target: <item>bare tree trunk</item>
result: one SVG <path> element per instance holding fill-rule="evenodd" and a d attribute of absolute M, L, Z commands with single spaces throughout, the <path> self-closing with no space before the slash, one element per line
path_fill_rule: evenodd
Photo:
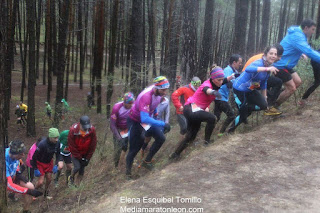
<path fill-rule="evenodd" d="M 320 0 L 318 3 L 318 10 L 317 21 L 316 34 L 316 38 L 318 38 L 320 34 Z"/>
<path fill-rule="evenodd" d="M 80 65 L 79 69 L 80 81 L 79 83 L 80 89 L 83 89 L 83 81 L 84 63 L 84 56 L 83 39 L 83 28 L 82 21 L 83 23 L 82 16 L 82 0 L 79 0 L 78 5 L 78 39 L 80 55 Z"/>
<path fill-rule="evenodd" d="M 26 2 L 27 16 L 27 25 L 29 37 L 29 69 L 28 90 L 28 106 L 27 127 L 27 136 L 31 136 L 34 137 L 36 136 L 35 121 L 35 89 L 36 83 L 35 62 L 35 22 L 36 18 L 35 11 L 36 0 L 30 0 Z"/>
<path fill-rule="evenodd" d="M 106 98 L 107 102 L 106 106 L 107 116 L 108 120 L 110 118 L 111 110 L 111 99 L 113 92 L 113 85 L 114 73 L 115 61 L 115 57 L 117 38 L 117 30 L 118 16 L 119 0 L 115 0 L 114 3 L 113 7 L 113 11 L 111 21 L 111 31 L 112 35 L 111 36 L 111 40 L 109 52 L 109 57 L 107 83 L 107 96 Z"/>
<path fill-rule="evenodd" d="M 260 44 L 261 38 L 260 40 L 261 30 L 260 32 L 261 26 L 260 28 L 261 24 L 260 22 L 261 12 L 261 4 L 259 0 L 257 3 L 257 23 L 256 38 L 256 49 L 257 53 L 259 50 L 259 52 L 261 51 Z"/>
<path fill-rule="evenodd" d="M 247 0 L 237 0 L 236 6 L 235 25 L 235 38 L 234 43 L 235 53 L 237 53 L 243 56 L 244 58 L 246 55 L 246 48 L 242 48 L 246 46 L 246 41 L 247 29 L 246 31 L 247 26 L 248 12 L 249 1 Z"/>
<path fill-rule="evenodd" d="M 247 52 L 247 56 L 249 57 L 255 53 L 256 42 L 255 38 L 256 20 L 256 0 L 250 0 L 251 4 L 250 21 L 249 26 L 248 39 Z M 249 43 L 250 41 L 250 45 Z"/>
<path fill-rule="evenodd" d="M 214 0 L 207 0 L 206 3 L 205 11 L 203 36 L 201 48 L 199 67 L 199 70 L 197 74 L 196 74 L 200 79 L 205 80 L 205 79 L 207 75 L 207 71 L 209 64 L 209 57 L 211 50 L 212 37 L 213 29 L 213 25 L 214 5 Z"/>
<path fill-rule="evenodd" d="M 296 23 L 298 25 L 300 25 L 303 20 L 304 3 L 305 0 L 299 0 L 298 13 Z"/>
<path fill-rule="evenodd" d="M 270 0 L 263 0 L 263 7 L 262 20 L 262 24 L 261 41 L 260 46 L 262 49 L 263 50 L 268 44 L 268 34 L 269 30 L 270 16 L 270 8 L 271 4 Z"/>
<path fill-rule="evenodd" d="M 280 42 L 284 36 L 284 32 L 285 28 L 284 28 L 286 20 L 286 14 L 288 7 L 287 9 L 288 1 L 289 0 L 284 0 L 283 8 L 280 15 L 279 31 L 278 36 L 278 42 Z"/>
<path fill-rule="evenodd" d="M 136 85 L 139 81 L 139 74 L 141 73 L 141 69 L 143 57 L 143 29 L 142 25 L 143 21 L 142 12 L 142 0 L 133 0 L 132 3 L 132 14 L 131 18 L 132 34 L 131 33 L 132 39 L 132 61 L 131 59 L 132 66 L 131 64 L 132 69 L 130 87 L 131 87 L 133 92 L 136 93 L 141 89 L 141 85 Z"/>
<path fill-rule="evenodd" d="M 6 175 L 6 164 L 4 163 L 5 155 L 5 149 L 7 145 L 6 141 L 8 140 L 7 123 L 7 116 L 5 115 L 10 114 L 5 105 L 6 99 L 6 94 L 9 93 L 9 89 L 6 84 L 6 77 L 7 67 L 6 65 L 7 61 L 8 41 L 7 32 L 7 28 L 9 24 L 8 15 L 7 1 L 0 1 L 0 141 L 1 139 L 0 148 L 1 148 L 0 153 L 0 158 L 2 159 L 0 165 L 1 169 L 0 170 L 1 175 L 0 194 L 0 212 L 7 212 L 7 196 L 6 192 L 7 188 Z"/>
<path fill-rule="evenodd" d="M 101 97 L 102 99 L 101 90 L 101 75 L 103 66 L 104 40 L 104 2 L 103 0 L 99 0 L 96 4 L 96 8 L 95 29 L 95 37 L 94 52 L 94 56 L 93 73 L 95 73 L 96 81 L 97 101 L 97 113 L 101 113 L 102 109 L 101 108 Z"/>
<path fill-rule="evenodd" d="M 69 15 L 70 1 L 68 0 L 59 0 L 59 24 L 58 45 L 58 49 L 59 55 L 58 53 L 57 74 L 56 99 L 55 104 L 54 124 L 55 128 L 59 126 L 59 122 L 61 118 L 62 112 L 62 105 L 61 101 L 63 98 L 64 73 L 65 69 L 65 52 L 67 37 L 68 23 Z"/>
<path fill-rule="evenodd" d="M 51 19 L 51 6 L 50 8 L 51 2 L 53 0 L 47 0 L 46 15 L 46 35 L 47 41 L 46 39 L 47 46 L 47 50 L 48 68 L 48 72 L 47 74 L 48 78 L 47 97 L 47 101 L 50 102 L 50 94 L 52 90 L 52 77 L 53 59 L 52 41 L 51 34 L 51 28 L 52 30 L 51 24 L 52 26 Z"/>
<path fill-rule="evenodd" d="M 39 77 L 39 60 L 40 44 L 40 34 L 41 26 L 42 10 L 42 0 L 38 0 L 38 5 L 37 3 L 38 8 L 36 24 L 36 42 L 37 46 L 36 51 L 36 74 L 37 80 Z"/>

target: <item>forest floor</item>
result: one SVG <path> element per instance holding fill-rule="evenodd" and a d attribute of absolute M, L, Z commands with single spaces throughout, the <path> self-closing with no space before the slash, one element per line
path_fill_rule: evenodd
<path fill-rule="evenodd" d="M 179 141 L 180 136 L 174 113 L 172 113 L 172 130 L 167 136 L 167 141 L 155 157 L 155 171 L 149 172 L 144 169 L 138 169 L 135 162 L 134 173 L 137 179 L 130 181 L 125 180 L 123 168 L 119 170 L 113 167 L 112 155 L 113 145 L 103 104 L 103 114 L 97 114 L 95 108 L 88 110 L 86 106 L 86 97 L 89 87 L 80 92 L 78 85 L 74 84 L 69 87 L 69 102 L 71 109 L 65 120 L 60 123 L 59 131 L 67 129 L 74 123 L 78 121 L 81 115 L 86 114 L 90 116 L 92 123 L 97 128 L 98 144 L 97 149 L 85 172 L 84 181 L 76 188 L 70 188 L 66 186 L 65 176 L 61 176 L 59 188 L 50 187 L 51 200 L 45 200 L 42 196 L 32 203 L 32 212 L 98 212 L 117 213 L 126 208 L 145 207 L 168 208 L 194 208 L 195 212 L 232 212 L 319 212 L 320 206 L 318 201 L 320 197 L 320 130 L 320 118 L 319 94 L 314 94 L 310 99 L 309 105 L 303 108 L 297 107 L 292 100 L 284 105 L 284 116 L 272 118 L 263 116 L 262 113 L 254 113 L 251 117 L 248 125 L 242 125 L 236 134 L 217 138 L 214 132 L 215 143 L 207 147 L 202 147 L 203 127 L 194 144 L 189 147 L 178 162 L 169 162 L 168 157 Z M 17 127 L 14 113 L 14 109 L 20 98 L 20 72 L 13 72 L 12 98 L 9 125 L 9 141 L 16 138 L 23 139 L 28 149 L 41 136 L 46 136 L 48 130 L 51 126 L 51 121 L 45 116 L 46 86 L 38 83 L 36 90 L 36 127 L 37 137 L 26 137 L 26 129 Z M 21 212 L 21 197 L 17 196 L 20 200 L 16 202 L 8 201 L 9 212 Z M 163 203 L 155 204 L 144 202 L 143 197 L 158 199 L 159 202 L 167 200 Z M 113 104 L 122 92 L 122 89 L 115 89 Z M 51 97 L 51 101 L 55 99 L 55 85 Z"/>

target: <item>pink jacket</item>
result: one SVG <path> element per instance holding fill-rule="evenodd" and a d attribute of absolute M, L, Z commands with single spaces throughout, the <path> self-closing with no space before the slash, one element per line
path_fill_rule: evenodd
<path fill-rule="evenodd" d="M 37 148 L 36 143 L 34 143 L 29 150 L 28 155 L 26 161 L 26 165 L 31 168 L 32 168 L 30 161 L 31 160 L 36 149 Z"/>

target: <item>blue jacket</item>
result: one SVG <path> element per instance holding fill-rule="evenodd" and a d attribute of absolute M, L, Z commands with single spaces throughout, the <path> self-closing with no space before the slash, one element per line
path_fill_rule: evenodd
<path fill-rule="evenodd" d="M 221 94 L 221 98 L 220 99 L 216 98 L 215 100 L 218 100 L 228 102 L 229 94 L 229 90 L 228 85 L 230 84 L 226 83 L 228 84 L 224 84 L 220 87 L 219 92 Z M 224 70 L 224 77 L 226 78 L 230 76 L 234 73 L 239 73 L 238 71 L 233 69 L 229 64 Z M 232 83 L 235 80 L 231 80 Z"/>
<path fill-rule="evenodd" d="M 264 67 L 263 59 L 258 59 L 249 65 L 241 75 L 237 78 L 235 80 L 233 84 L 233 88 L 239 91 L 248 92 L 253 90 L 249 89 L 252 84 L 255 83 L 259 83 L 260 85 L 260 89 L 262 90 L 266 90 L 267 86 L 267 81 L 271 73 L 267 72 L 257 72 L 257 68 L 260 67 Z"/>
<path fill-rule="evenodd" d="M 308 57 L 317 62 L 320 63 L 320 55 L 317 51 L 313 50 L 307 42 L 307 38 L 300 27 L 298 26 L 292 26 L 288 29 L 288 33 L 280 43 L 283 47 L 284 48 L 284 52 L 282 57 L 281 60 L 275 63 L 274 66 L 279 69 L 291 69 L 295 67 L 299 60 L 302 54 L 303 53 L 307 55 Z"/>

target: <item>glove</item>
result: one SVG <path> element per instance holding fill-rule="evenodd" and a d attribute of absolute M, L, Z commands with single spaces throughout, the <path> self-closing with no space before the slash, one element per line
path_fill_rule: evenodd
<path fill-rule="evenodd" d="M 58 170 L 58 166 L 56 165 L 55 164 L 52 170 L 53 174 L 56 174 Z"/>
<path fill-rule="evenodd" d="M 164 128 L 164 132 L 163 130 L 164 134 L 165 134 L 169 132 L 170 132 L 171 128 L 170 124 L 166 123 L 165 122 Z"/>
<path fill-rule="evenodd" d="M 34 174 L 36 177 L 40 177 L 41 175 L 40 171 L 37 169 L 34 170 Z"/>
<path fill-rule="evenodd" d="M 216 98 L 221 99 L 221 94 L 216 90 L 212 90 L 211 93 L 212 96 L 213 94 Z"/>
<path fill-rule="evenodd" d="M 34 197 L 38 197 L 42 195 L 43 195 L 43 193 L 37 190 L 33 189 L 28 189 L 26 193 L 29 195 L 33 196 Z"/>
<path fill-rule="evenodd" d="M 236 79 L 238 77 L 240 76 L 240 73 L 237 73 L 234 75 Z"/>
<path fill-rule="evenodd" d="M 84 158 L 82 158 L 81 161 L 81 165 L 85 167 L 86 166 L 88 165 L 89 161 L 88 159 Z"/>

